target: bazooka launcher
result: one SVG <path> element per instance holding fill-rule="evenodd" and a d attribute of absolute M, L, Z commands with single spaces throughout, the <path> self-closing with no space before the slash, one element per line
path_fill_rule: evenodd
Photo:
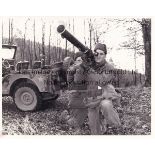
<path fill-rule="evenodd" d="M 66 30 L 64 25 L 59 25 L 57 28 L 57 32 L 61 34 L 62 38 L 65 38 L 66 39 L 76 47 L 82 52 L 85 54 L 85 58 L 87 62 L 90 66 L 94 66 L 95 64 L 94 54 L 93 54 L 92 50 L 91 50 L 83 44 L 68 31 Z"/>

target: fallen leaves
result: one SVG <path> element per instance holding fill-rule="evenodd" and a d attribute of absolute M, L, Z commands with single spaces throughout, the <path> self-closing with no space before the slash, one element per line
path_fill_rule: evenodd
<path fill-rule="evenodd" d="M 54 103 L 48 103 L 48 107 L 43 110 L 31 113 L 29 112 L 22 112 L 17 109 L 13 103 L 12 98 L 8 97 L 4 97 L 2 101 L 3 101 L 2 108 L 3 108 L 2 115 L 3 119 L 2 123 L 3 127 L 3 134 L 8 135 L 89 135 L 90 133 L 89 127 L 87 121 L 84 124 L 80 129 L 76 129 L 72 128 L 66 123 L 66 119 L 68 116 L 68 111 L 67 107 L 68 103 L 68 91 L 62 93 L 62 96 Z M 120 89 L 122 96 L 121 107 L 115 107 L 119 114 L 121 120 L 122 126 L 118 128 L 111 127 L 109 126 L 106 134 L 109 135 L 151 135 L 151 88 L 141 88 L 131 87 L 129 88 L 124 88 Z"/>

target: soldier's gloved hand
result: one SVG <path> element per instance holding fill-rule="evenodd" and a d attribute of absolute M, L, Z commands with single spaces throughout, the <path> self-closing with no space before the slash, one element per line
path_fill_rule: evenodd
<path fill-rule="evenodd" d="M 92 50 L 89 49 L 84 52 L 86 53 L 84 53 L 82 58 L 83 60 L 86 64 L 86 65 L 90 65 L 88 66 L 92 65 L 95 60 L 94 61 L 94 56 Z"/>

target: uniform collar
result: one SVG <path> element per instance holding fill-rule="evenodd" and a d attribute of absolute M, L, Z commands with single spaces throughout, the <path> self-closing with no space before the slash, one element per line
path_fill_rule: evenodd
<path fill-rule="evenodd" d="M 95 68 L 97 69 L 101 67 L 105 66 L 106 62 L 107 63 L 106 59 L 105 61 L 100 63 L 96 63 L 96 67 Z"/>

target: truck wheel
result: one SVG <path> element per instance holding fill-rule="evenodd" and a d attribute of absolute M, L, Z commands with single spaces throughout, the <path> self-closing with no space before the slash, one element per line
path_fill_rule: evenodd
<path fill-rule="evenodd" d="M 31 111 L 38 110 L 39 107 L 40 109 L 41 101 L 41 96 L 38 89 L 33 84 L 27 83 L 22 83 L 20 84 L 16 87 L 13 95 L 14 103 L 16 104 L 17 108 L 23 111 Z"/>

